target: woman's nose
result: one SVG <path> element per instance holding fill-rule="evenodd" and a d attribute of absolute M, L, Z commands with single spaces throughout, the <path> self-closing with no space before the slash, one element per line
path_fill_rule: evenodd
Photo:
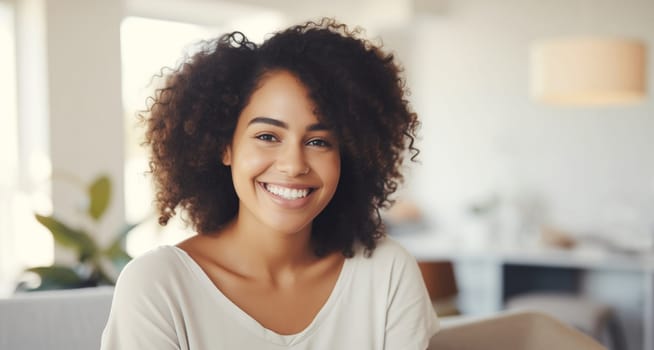
<path fill-rule="evenodd" d="M 309 167 L 306 161 L 302 147 L 294 146 L 285 146 L 280 152 L 276 161 L 277 170 L 289 177 L 296 177 L 300 175 L 306 175 L 309 171 Z"/>

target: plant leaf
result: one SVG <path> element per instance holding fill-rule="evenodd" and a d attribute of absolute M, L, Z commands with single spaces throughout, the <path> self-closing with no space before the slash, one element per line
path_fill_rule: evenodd
<path fill-rule="evenodd" d="M 89 186 L 88 191 L 90 202 L 88 210 L 89 215 L 96 221 L 100 219 L 109 205 L 111 197 L 111 182 L 108 176 L 104 175 L 101 175 Z"/>
<path fill-rule="evenodd" d="M 38 287 L 30 290 L 42 290 L 63 289 L 78 288 L 84 285 L 85 281 L 71 268 L 66 266 L 54 265 L 55 266 L 43 267 L 37 267 L 28 269 L 27 271 L 35 273 L 40 277 L 41 281 L 40 285 Z"/>
<path fill-rule="evenodd" d="M 55 241 L 63 246 L 77 250 L 81 262 L 97 254 L 98 248 L 91 236 L 82 231 L 71 228 L 65 224 L 51 216 L 42 216 L 37 214 L 35 217 L 39 222 L 49 229 Z"/>

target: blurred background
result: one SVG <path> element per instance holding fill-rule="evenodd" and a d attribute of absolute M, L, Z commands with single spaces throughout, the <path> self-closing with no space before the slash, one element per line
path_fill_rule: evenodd
<path fill-rule="evenodd" d="M 404 67 L 412 105 L 421 118 L 419 162 L 406 165 L 406 183 L 396 196 L 399 205 L 383 215 L 391 233 L 423 262 L 446 262 L 455 267 L 447 293 L 455 293 L 455 312 L 480 314 L 498 311 L 514 296 L 530 288 L 563 291 L 597 300 L 614 309 L 630 349 L 654 348 L 654 293 L 654 100 L 647 90 L 635 103 L 572 105 L 542 103 L 534 93 L 534 45 L 548 39 L 582 35 L 636 39 L 646 48 L 654 45 L 654 2 L 649 0 L 491 0 L 341 0 L 319 1 L 263 0 L 220 1 L 216 0 L 0 0 L 0 277 L 0 294 L 10 295 L 25 268 L 72 260 L 69 251 L 54 244 L 51 233 L 34 219 L 34 213 L 59 216 L 74 226 L 87 224 L 79 214 L 89 203 L 83 186 L 100 174 L 107 174 L 112 181 L 112 200 L 106 215 L 93 232 L 100 244 L 111 241 L 116 227 L 126 222 L 144 222 L 127 237 L 127 250 L 133 257 L 161 244 L 172 244 L 193 233 L 179 220 L 163 230 L 156 225 L 146 151 L 140 147 L 142 133 L 137 116 L 157 83 L 151 78 L 164 67 L 176 67 L 184 56 L 193 53 L 197 42 L 237 29 L 259 43 L 271 32 L 310 19 L 329 16 L 366 30 L 366 36 L 395 54 Z M 652 68 L 642 72 L 646 87 L 652 80 Z M 538 271 L 545 274 L 530 284 L 525 282 Z M 645 55 L 645 66 L 652 67 L 652 55 Z"/>

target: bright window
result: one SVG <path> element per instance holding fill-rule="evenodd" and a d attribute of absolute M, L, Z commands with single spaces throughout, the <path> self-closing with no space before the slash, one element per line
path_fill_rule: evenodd
<path fill-rule="evenodd" d="M 43 133 L 44 125 L 32 125 L 28 119 L 22 119 L 20 124 L 18 117 L 18 107 L 15 21 L 14 8 L 6 3 L 0 2 L 0 75 L 0 139 L 0 163 L 2 167 L 0 174 L 0 296 L 6 296 L 12 292 L 22 270 L 28 267 L 52 264 L 54 257 L 53 240 L 49 233 L 34 218 L 34 212 L 51 213 L 51 202 L 48 195 L 49 187 L 50 164 L 47 157 L 28 152 L 20 152 L 34 148 L 28 147 L 30 142 Z"/>

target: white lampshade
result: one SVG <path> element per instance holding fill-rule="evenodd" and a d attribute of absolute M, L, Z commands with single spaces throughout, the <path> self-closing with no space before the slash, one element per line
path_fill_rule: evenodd
<path fill-rule="evenodd" d="M 533 98 L 546 103 L 574 105 L 600 105 L 633 103 L 642 100 L 646 95 L 646 52 L 644 44 L 636 40 L 598 37 L 569 37 L 538 42 L 531 47 L 531 85 Z"/>

